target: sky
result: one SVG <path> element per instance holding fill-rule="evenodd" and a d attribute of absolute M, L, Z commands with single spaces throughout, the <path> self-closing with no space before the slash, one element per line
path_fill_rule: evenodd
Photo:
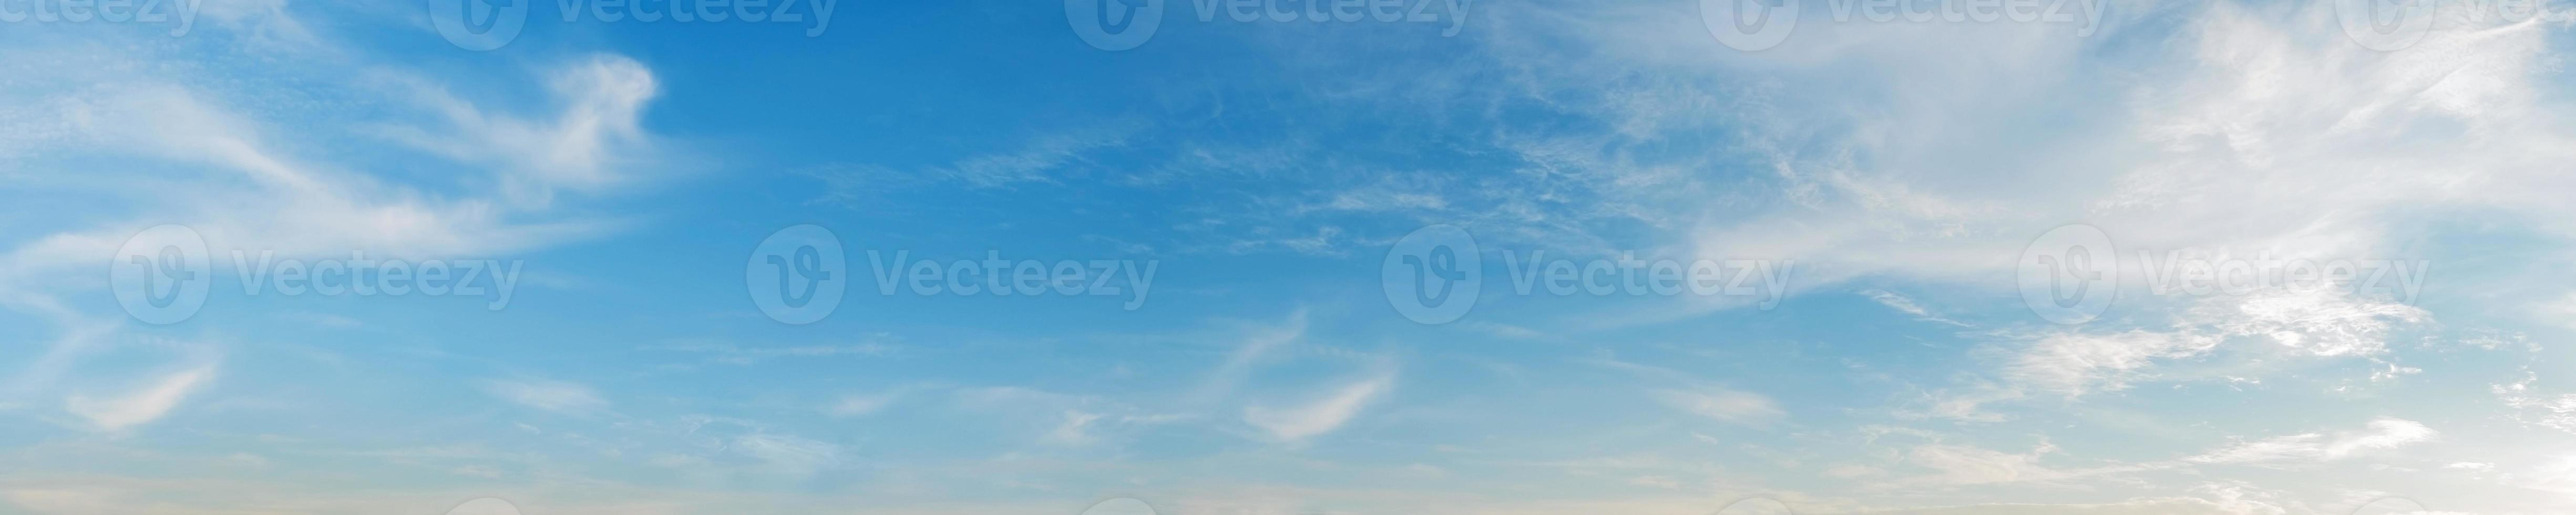
<path fill-rule="evenodd" d="M 2562 60 L 2576 6 L 2556 2 L 1783 0 L 1540 0 L 600 1 L 0 0 L 0 438 L 0 514 L 1875 514 L 2559 514 L 2576 505 L 2576 206 L 2576 106 Z"/>

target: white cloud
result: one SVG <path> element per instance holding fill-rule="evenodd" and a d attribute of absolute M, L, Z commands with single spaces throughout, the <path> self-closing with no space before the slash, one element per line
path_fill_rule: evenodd
<path fill-rule="evenodd" d="M 2514 411 L 2507 415 L 2513 419 L 2528 424 L 2576 433 L 2576 394 L 2564 394 L 2553 396 L 2534 392 L 2534 385 L 2538 380 L 2537 374 L 2525 368 L 2522 379 L 2512 383 L 2490 385 L 2490 390 L 2506 406 Z"/>
<path fill-rule="evenodd" d="M 467 501 L 449 509 L 445 515 L 523 515 L 515 504 L 498 498 L 478 498 Z"/>
<path fill-rule="evenodd" d="M 959 388 L 952 394 L 958 406 L 1000 416 L 1004 423 L 1026 431 L 1035 443 L 1056 446 L 1080 447 L 1106 443 L 1114 445 L 1126 441 L 1140 428 L 1194 419 L 1191 414 L 1149 412 L 1132 405 L 1095 395 L 1061 393 L 1025 387 L 1002 386 Z"/>
<path fill-rule="evenodd" d="M 1279 326 L 1246 328 L 1247 332 L 1226 359 L 1210 371 L 1188 396 L 1186 401 L 1194 405 L 1216 401 L 1230 395 L 1249 376 L 1260 361 L 1273 350 L 1296 342 L 1303 338 L 1309 326 L 1308 314 L 1303 308 L 1294 312 Z"/>
<path fill-rule="evenodd" d="M 1962 327 L 1974 327 L 1968 324 L 1935 315 L 1931 313 L 1912 299 L 1899 294 L 1882 290 L 1864 290 L 1860 293 L 1885 306 L 1916 317 L 1920 320 L 1947 324 Z"/>
<path fill-rule="evenodd" d="M 544 380 L 488 380 L 482 383 L 482 388 L 486 393 L 503 400 L 524 406 L 547 411 L 572 414 L 593 413 L 606 409 L 610 404 L 588 386 L 571 382 Z"/>
<path fill-rule="evenodd" d="M 656 157 L 635 119 L 653 94 L 651 74 L 633 60 L 611 56 L 590 59 L 562 68 L 551 85 L 565 108 L 549 123 L 511 125 L 512 115 L 443 95 L 426 108 L 460 122 L 443 130 L 416 129 L 422 116 L 408 98 L 386 98 L 383 80 L 403 73 L 336 55 L 320 63 L 282 2 L 258 2 L 207 11 L 229 29 L 263 31 L 249 36 L 295 48 L 238 48 L 259 55 L 217 63 L 173 64 L 178 47 L 113 40 L 118 31 L 36 42 L 0 58 L 0 68 L 55 80 L 0 86 L 19 136 L 0 137 L 0 153 L 37 158 L 11 160 L 10 173 L 47 178 L 26 194 L 95 195 L 110 211 L 79 214 L 78 227 L 20 240 L 0 254 L 0 304 L 55 320 L 63 335 L 11 383 L 12 390 L 41 391 L 72 372 L 96 371 L 102 364 L 82 361 L 101 336 L 117 331 L 124 317 L 100 318 L 62 310 L 55 296 L 97 291 L 85 272 L 141 227 L 166 223 L 186 225 L 204 236 L 220 270 L 235 249 L 252 256 L 272 251 L 281 257 L 323 256 L 424 259 L 519 251 L 579 240 L 603 232 L 615 223 L 545 209 L 554 188 L 593 188 L 653 165 Z M 419 160 L 413 153 L 357 145 L 381 134 L 417 141 L 453 142 L 452 164 Z M 147 417 L 148 408 L 79 397 L 76 406 L 108 423 Z M 461 172 L 426 175 L 455 181 L 406 182 L 382 167 L 394 163 Z M 334 98 L 330 108 L 302 110 L 278 88 L 240 84 L 289 84 L 297 95 Z M 505 144 L 542 149 L 545 154 L 511 153 Z"/>
<path fill-rule="evenodd" d="M 2379 360 L 2388 351 L 2386 340 L 2394 329 L 2430 321 L 2429 313 L 2416 307 L 2330 288 L 2282 288 L 2235 296 L 2216 296 L 2198 299 L 2175 319 L 2170 329 L 2132 329 L 2115 333 L 2093 333 L 2081 327 L 2026 335 L 2004 333 L 2006 338 L 2024 340 L 2003 365 L 2001 384 L 1976 383 L 1931 397 L 1932 406 L 1919 413 L 1963 420 L 1993 422 L 2004 418 L 1983 408 L 1990 403 L 2023 399 L 2042 392 L 2070 400 L 2095 392 L 2125 390 L 2134 382 L 2156 378 L 2157 367 L 2179 361 L 2210 357 L 2225 344 L 2257 356 L 2286 360 L 2365 357 L 2374 364 L 2369 376 L 2376 381 L 2421 371 Z"/>
<path fill-rule="evenodd" d="M 2240 442 L 2228 447 L 2184 459 L 2189 462 L 2212 464 L 2249 464 L 2308 463 L 2343 459 L 2363 452 L 2396 448 L 2432 440 L 2439 436 L 2437 432 L 2417 422 L 2400 419 L 2387 418 L 2372 421 L 2362 431 L 2342 432 L 2331 435 L 2311 433 Z"/>
<path fill-rule="evenodd" d="M 2042 337 L 2013 360 L 2005 374 L 2016 383 L 2071 397 L 2099 389 L 2124 389 L 2140 370 L 2153 365 L 2157 360 L 2190 357 L 2207 352 L 2219 343 L 2219 338 L 2180 333 L 2130 331 L 2113 334 L 2056 333 Z"/>
<path fill-rule="evenodd" d="M 2564 327 L 2576 329 L 2576 293 L 2568 293 L 2557 300 L 2544 303 L 2533 309 L 2541 319 L 2555 322 Z"/>
<path fill-rule="evenodd" d="M 2331 288 L 2274 290 L 2241 297 L 2226 297 L 2200 306 L 2204 310 L 2216 308 L 2221 312 L 2201 315 L 2218 321 L 2211 324 L 2226 335 L 2264 335 L 2277 343 L 2316 356 L 2369 356 L 2386 353 L 2385 336 L 2396 325 L 2419 323 L 2430 319 L 2430 314 L 2421 308 L 2386 300 L 2368 298 Z"/>
<path fill-rule="evenodd" d="M 2520 474 L 2514 474 L 2516 481 L 2520 486 L 2565 495 L 2576 495 L 2576 455 L 2559 455 Z"/>
<path fill-rule="evenodd" d="M 1244 409 L 1243 421 L 1267 432 L 1271 437 L 1285 441 L 1300 441 L 1336 430 L 1352 419 L 1373 401 L 1392 389 L 1395 379 L 1394 371 L 1390 370 L 1380 374 L 1356 380 L 1336 388 L 1330 393 L 1305 405 L 1280 408 L 1261 406 L 1251 406 Z"/>
<path fill-rule="evenodd" d="M 872 393 L 847 395 L 824 411 L 835 417 L 855 417 L 871 415 L 881 411 L 887 407 L 907 396 L 919 387 L 905 386 Z"/>
<path fill-rule="evenodd" d="M 575 61 L 553 71 L 547 83 L 562 106 L 550 119 L 530 119 L 509 113 L 484 110 L 472 103 L 449 95 L 442 87 L 419 80 L 399 77 L 388 79 L 411 90 L 420 103 L 439 114 L 450 125 L 445 132 L 433 133 L 421 128 L 398 126 L 382 129 L 399 141 L 461 161 L 499 169 L 502 186 L 499 197 L 513 205 L 534 209 L 550 206 L 556 190 L 599 191 L 631 180 L 670 156 L 657 148 L 657 138 L 643 130 L 640 123 L 645 106 L 660 93 L 658 81 L 643 64 L 622 56 L 601 55 Z"/>
<path fill-rule="evenodd" d="M 1847 479 L 1853 479 L 1883 476 L 1887 474 L 1886 470 L 1875 466 L 1852 464 L 1841 464 L 1824 469 L 1823 474 L 1828 477 Z"/>
<path fill-rule="evenodd" d="M 1063 421 L 1041 438 L 1041 442 L 1062 445 L 1084 445 L 1094 442 L 1095 438 L 1086 432 L 1086 427 L 1102 418 L 1102 414 L 1073 410 L 1068 410 L 1063 413 Z"/>
<path fill-rule="evenodd" d="M 575 64 L 558 73 L 555 90 L 568 105 L 552 127 L 526 128 L 507 114 L 479 111 L 472 103 L 439 95 L 424 101 L 458 123 L 449 131 L 435 132 L 392 123 L 381 130 L 398 139 L 442 151 L 460 162 L 488 167 L 502 188 L 475 196 L 428 195 L 337 163 L 311 163 L 271 140 L 301 138 L 297 128 L 231 110 L 220 92 L 150 82 L 89 92 L 52 114 L 72 121 L 89 141 L 126 143 L 119 154 L 208 167 L 238 177 L 174 177 L 187 194 L 163 196 L 190 201 L 153 203 L 173 212 L 149 213 L 160 219 L 175 220 L 204 234 L 213 249 L 271 250 L 287 256 L 365 250 L 375 255 L 421 258 L 520 250 L 573 239 L 604 227 L 588 220 L 546 221 L 541 211 L 555 186 L 597 187 L 626 170 L 647 166 L 652 153 L 611 144 L 642 139 L 634 118 L 653 94 L 650 74 L 632 60 L 611 56 Z M 117 241 L 132 228 L 104 228 L 104 241 Z M 348 87 L 376 88 L 363 82 Z M 150 189 L 137 194 L 170 193 Z"/>
<path fill-rule="evenodd" d="M 2193 4 L 2150 11 L 2157 24 L 2181 25 L 2184 47 L 2116 34 L 2087 40 L 2037 38 L 2024 28 L 1998 24 L 1953 32 L 1916 23 L 1865 32 L 1812 22 L 1792 48 L 1750 55 L 1713 48 L 1695 24 L 1658 10 L 1653 24 L 1528 23 L 1493 32 L 1527 34 L 1577 26 L 1605 47 L 1567 52 L 1598 63 L 1513 62 L 1501 90 L 1530 91 L 1581 112 L 1598 106 L 1543 90 L 1551 72 L 1646 85 L 1606 93 L 1610 131 L 1637 138 L 1516 137 L 1518 155 L 1536 163 L 1526 175 L 1551 190 L 1495 209 L 1495 219 L 1527 218 L 1538 233 L 1579 233 L 1584 219 L 1686 232 L 1710 254 L 1823 260 L 1826 280 L 1875 274 L 1984 284 L 2035 226 L 2098 218 L 2128 245 L 2284 246 L 2310 255 L 2366 253 L 2413 235 L 2387 234 L 2392 209 L 2564 203 L 2565 180 L 2562 137 L 2552 88 L 2527 76 L 2553 65 L 2536 28 L 2506 27 L 2457 38 L 2441 34 L 2414 52 L 2378 53 L 2346 49 L 2319 2 L 2245 8 Z M 554 234 L 585 235 L 602 228 L 584 220 L 533 212 L 561 191 L 593 191 L 632 182 L 607 172 L 638 137 L 631 100 L 651 96 L 653 81 L 619 64 L 587 63 L 566 71 L 558 89 L 579 92 L 561 117 L 455 111 L 456 125 L 499 136 L 451 140 L 464 149 L 501 139 L 492 154 L 532 165 L 499 177 L 500 191 L 451 194 L 377 185 L 355 174 L 311 173 L 277 144 L 223 155 L 268 189 L 326 192 L 289 198 L 297 215 L 352 215 L 359 230 L 325 225 L 334 242 L 387 230 L 416 237 L 417 248 L 453 251 L 548 244 Z M 2295 357 L 2380 356 L 2389 330 L 2431 317 L 2391 305 L 2281 298 L 2211 305 L 2215 316 L 2133 331 L 2120 327 L 2016 338 L 1996 378 L 2009 384 L 1943 402 L 1940 412 L 1972 417 L 1978 405 L 2045 391 L 2074 397 L 2160 379 L 2159 365 L 2209 356 L 2221 345 L 2272 348 Z M 1735 170 L 1734 162 L 1665 161 L 1622 155 L 1687 139 L 1648 138 L 1717 110 L 1792 110 L 1779 119 L 1851 112 L 1859 116 L 1748 128 L 1770 176 L 1692 181 L 1675 177 L 1699 169 Z M 1708 495 L 1595 503 L 1500 502 L 1446 504 L 1458 498 L 1381 490 L 1319 494 L 1283 484 L 1204 503 L 1294 509 L 1366 501 L 1436 507 L 1395 512 L 1705 513 Z M 2051 449 L 2017 453 L 1935 444 L 1891 457 L 1931 470 L 1944 485 L 2044 481 L 2080 473 L 2040 464 Z M 2362 432 L 2268 437 L 2202 455 L 2216 463 L 2274 463 L 2335 459 L 2409 445 L 2420 436 L 2375 422 Z M 1284 440 L 1334 432 L 1391 389 L 1391 384 L 1355 383 L 1283 409 L 1246 408 L 1244 420 Z M 2285 513 L 2280 504 L 2222 495 L 2218 500 L 2155 498 L 2109 504 L 1959 506 L 1901 513 Z M 1001 185 L 1049 181 L 1048 172 L 1083 165 L 1084 139 L 960 162 L 948 170 L 970 184 Z M 1670 404 L 1716 419 L 1779 417 L 1776 404 L 1678 388 L 1658 392 Z M 1336 210 L 1485 209 L 1486 202 L 1433 190 L 1415 196 L 1327 196 Z M 1615 73 L 1642 65 L 1753 64 L 1720 72 L 1782 83 L 1733 91 L 1695 90 L 1689 74 Z M 1085 398 L 1069 409 L 1018 409 L 1063 434 L 1095 438 L 1117 411 Z M 833 448 L 812 440 L 742 437 L 733 446 L 768 463 L 812 465 Z M 23 245 L 25 256 L 86 256 L 115 238 L 105 229 Z M 84 495 L 27 495 L 8 493 L 80 513 L 148 512 Z M 1327 248 L 1369 237 L 1350 223 L 1352 234 L 1282 231 L 1281 248 Z M 1268 347 L 1247 343 L 1209 382 L 1224 396 Z M 254 113 L 238 124 L 236 144 L 301 140 Z M 577 393 L 494 394 L 526 405 L 607 405 L 583 386 Z M 1665 189 L 1709 211 L 1653 212 L 1626 195 Z M 2535 415 L 2565 414 L 2572 403 L 2515 389 L 2513 405 Z M 1697 181 L 1780 193 L 1787 202 L 1712 195 Z M 2179 55 L 2183 62 L 2086 66 L 2078 58 Z M 839 405 L 848 413 L 877 412 L 891 399 L 853 397 Z M 2090 487 L 2043 493 L 2048 498 L 2121 498 Z M 219 95 L 189 89 L 187 100 L 230 113 Z M 272 512 L 233 493 L 208 504 Z M 270 228 L 257 216 L 221 220 L 234 227 Z M 2542 216 L 2540 230 L 2565 230 L 2563 217 Z M 198 122 L 189 110 L 173 108 L 170 122 Z M 1887 89 L 1825 87 L 1835 83 L 1886 84 Z"/>
<path fill-rule="evenodd" d="M 11 504 L 37 513 L 70 515 L 75 514 L 108 513 L 119 510 L 115 508 L 123 504 L 111 490 L 96 488 L 14 488 L 0 491 L 0 499 L 6 499 Z"/>
<path fill-rule="evenodd" d="M 1966 446 L 1942 444 L 1917 446 L 1906 455 L 1905 462 L 1933 470 L 1931 475 L 1909 479 L 1906 483 L 1946 485 L 1963 485 L 2052 480 L 2067 476 L 2065 472 L 2038 464 L 2040 457 L 2055 451 L 2054 447 L 2045 445 L 2029 453 L 2011 453 Z"/>
<path fill-rule="evenodd" d="M 2576 232 L 2559 206 L 2541 200 L 2576 195 L 2576 180 L 2559 171 L 2575 136 L 2559 108 L 2549 24 L 2466 20 L 2406 51 L 2382 52 L 2358 46 L 2343 34 L 2331 1 L 2249 5 L 2116 3 L 2103 36 L 2071 38 L 2051 24 L 1805 24 L 1791 43 L 1763 52 L 1693 52 L 1710 45 L 1706 32 L 1672 20 L 1693 18 L 1690 6 L 1499 10 L 1492 17 L 1532 33 L 1496 36 L 1492 46 L 1535 102 L 1599 124 L 1601 135 L 1564 136 L 1565 144 L 1543 146 L 1549 161 L 1606 165 L 1564 167 L 1680 191 L 1695 183 L 1759 189 L 1761 197 L 1700 195 L 1698 217 L 1673 228 L 1703 258 L 1798 259 L 1802 290 L 1862 277 L 1908 279 L 2010 293 L 2013 257 L 2048 227 L 2080 222 L 2103 227 L 2124 252 L 2204 248 L 2288 258 L 2405 258 L 2430 227 L 2409 222 L 2419 214 L 2455 208 L 2559 238 Z M 1675 158 L 1685 170 L 1727 170 L 1660 182 L 1667 171 L 1629 162 L 1636 146 L 1703 135 L 1692 122 L 1737 126 L 1710 136 L 1739 142 L 1713 164 Z M 2330 340 L 2294 342 L 2322 355 L 2364 355 L 2377 350 L 2368 339 L 2340 338 L 2368 331 L 2296 305 L 2250 305 Z M 2136 313 L 2154 305 L 2123 301 L 2116 309 Z M 2403 321 L 2409 313 L 2382 311 L 2363 315 Z"/>
<path fill-rule="evenodd" d="M 67 401 L 67 410 L 88 420 L 100 429 L 111 431 L 121 430 L 160 419 L 215 376 L 216 366 L 212 364 L 166 374 L 154 381 L 150 385 L 114 398 L 97 399 L 82 395 L 73 395 Z"/>
<path fill-rule="evenodd" d="M 1709 387 L 1690 390 L 1664 390 L 1655 393 L 1656 398 L 1667 405 L 1696 415 L 1723 422 L 1753 425 L 1766 424 L 1783 418 L 1785 413 L 1772 398 L 1758 394 L 1722 388 Z"/>
<path fill-rule="evenodd" d="M 976 156 L 959 161 L 939 172 L 977 187 L 1002 187 L 1024 182 L 1055 182 L 1057 178 L 1049 174 L 1065 167 L 1079 163 L 1081 154 L 1094 150 L 1122 146 L 1136 127 L 1114 124 L 1038 137 L 1027 142 L 1025 147 L 1014 152 Z"/>
<path fill-rule="evenodd" d="M 2209 499 L 2186 497 L 2151 497 L 2108 503 L 2072 504 L 1987 504 L 1858 512 L 1867 515 L 2283 515 L 2292 513 L 2277 505 L 2252 500 L 2227 498 Z"/>
<path fill-rule="evenodd" d="M 840 446 L 814 440 L 784 435 L 757 432 L 738 436 L 731 441 L 731 448 L 747 456 L 760 460 L 777 471 L 793 474 L 809 474 L 836 466 L 840 463 Z"/>

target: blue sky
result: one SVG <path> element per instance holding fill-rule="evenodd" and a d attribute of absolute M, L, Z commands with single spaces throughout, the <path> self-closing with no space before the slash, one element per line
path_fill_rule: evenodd
<path fill-rule="evenodd" d="M 1085 513 L 1135 513 L 1432 513 L 2305 514 L 2406 513 L 2543 514 L 2576 510 L 2576 368 L 2560 343 L 2576 333 L 2567 149 L 2576 149 L 2562 61 L 2566 20 L 2483 17 L 2483 4 L 2418 14 L 2394 36 L 2348 31 L 2349 2 L 2050 2 L 2073 21 L 1871 21 L 1832 1 L 1798 3 L 1784 40 L 1746 43 L 1719 2 L 1417 2 L 1428 20 L 1235 18 L 1221 4 L 1162 0 L 1149 32 L 1085 39 L 1087 10 L 1127 3 L 995 1 L 793 4 L 806 22 L 610 20 L 535 1 L 517 31 L 455 37 L 438 17 L 491 3 L 203 0 L 166 22 L 0 18 L 0 346 L 0 514 L 507 513 Z M 1012 295 L 952 289 L 989 280 L 988 258 L 1040 278 Z M 408 289 L 329 293 L 273 263 Z M 477 273 L 483 292 L 420 290 L 430 269 Z M 1688 278 L 1703 264 L 1721 287 L 1656 289 L 1658 266 Z M 2235 280 L 2304 268 L 2355 271 L 2339 281 Z M 1421 288 L 1460 281 L 1476 289 L 1435 303 Z M 916 290 L 905 273 L 926 262 L 942 290 Z M 823 304 L 775 304 L 827 282 Z M 808 246 L 827 277 L 794 269 Z M 0 15 L 56 7 L 0 0 Z"/>

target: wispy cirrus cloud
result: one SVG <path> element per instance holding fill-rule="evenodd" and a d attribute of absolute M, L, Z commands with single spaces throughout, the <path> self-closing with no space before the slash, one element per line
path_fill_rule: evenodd
<path fill-rule="evenodd" d="M 1676 409 L 1713 420 L 1737 424 L 1758 425 L 1770 423 L 1784 418 L 1786 414 L 1773 399 L 1762 395 L 1729 389 L 1711 387 L 1694 390 L 1664 390 L 1656 392 L 1655 397 L 1661 402 Z"/>
<path fill-rule="evenodd" d="M 552 412 L 568 414 L 588 414 L 601 412 L 609 407 L 609 402 L 590 386 L 573 382 L 537 379 L 494 379 L 481 382 L 480 387 L 485 393 L 501 400 L 522 406 Z"/>
<path fill-rule="evenodd" d="M 656 164 L 633 144 L 649 139 L 636 120 L 658 91 L 648 70 L 634 60 L 608 54 L 574 61 L 551 77 L 560 111 L 529 115 L 455 97 L 419 98 L 384 93 L 409 89 L 386 86 L 387 77 L 412 77 L 396 66 L 373 67 L 374 73 L 348 73 L 346 62 L 312 63 L 304 36 L 267 41 L 283 47 L 249 46 L 267 66 L 160 67 L 149 63 L 184 62 L 187 49 L 84 39 L 117 35 L 104 32 L 28 46 L 30 53 L 0 59 L 0 67 L 86 83 L 81 88 L 49 88 L 41 84 L 0 87 L 0 97 L 25 100 L 17 124 L 42 128 L 50 136 L 2 143 L 29 157 L 14 164 L 17 171 L 62 179 L 33 184 L 26 194 L 75 196 L 103 208 L 11 244 L 0 272 L 0 305 L 47 316 L 64 336 L 18 376 L 20 390 L 43 390 L 76 371 L 98 371 L 99 342 L 127 330 L 122 316 L 77 313 L 52 298 L 97 291 L 88 271 L 142 227 L 175 222 L 203 235 L 219 270 L 233 250 L 290 257 L 348 255 L 417 259 L 522 251 L 584 239 L 611 229 L 615 223 L 551 209 L 555 189 L 593 187 Z M 455 183 L 417 183 L 392 174 L 375 159 L 418 157 L 387 141 L 454 142 Z M 304 111 L 262 99 L 278 90 L 236 88 L 244 77 L 299 82 L 315 92 L 332 91 L 383 109 Z M 263 37 L 302 31 L 278 6 L 219 10 L 224 21 L 204 31 L 257 31 Z M 84 396 L 75 411 L 117 426 L 155 411 Z M 491 144 L 546 141 L 544 153 L 495 152 Z M 322 141 L 345 142 L 352 152 L 321 152 Z M 434 128 L 442 116 L 461 123 Z M 66 166 L 84 173 L 51 174 Z"/>
<path fill-rule="evenodd" d="M 2241 352 L 2244 360 L 2276 359 L 2284 361 L 2353 359 L 2396 369 L 2381 357 L 2388 353 L 2387 341 L 2398 330 L 2430 322 L 2429 311 L 2388 299 L 2365 296 L 2332 288 L 2282 288 L 2235 296 L 2217 296 L 2195 299 L 2166 326 L 2148 325 L 2115 332 L 2082 327 L 2023 334 L 1998 333 L 2008 353 L 1996 374 L 2000 382 L 1973 381 L 1930 398 L 1931 406 L 1915 413 L 1962 420 L 1997 421 L 2003 416 L 1983 409 L 1988 404 L 2046 396 L 2073 400 L 2094 393 L 2128 389 L 2132 383 L 2156 379 L 2162 367 L 2215 357 L 2222 349 Z"/>
<path fill-rule="evenodd" d="M 1304 403 L 1286 406 L 1254 405 L 1243 409 L 1243 421 L 1263 431 L 1272 438 L 1283 441 L 1297 442 L 1335 431 L 1357 417 L 1365 409 L 1394 388 L 1397 374 L 1391 368 L 1368 376 L 1352 380 L 1330 389 L 1319 397 Z"/>
<path fill-rule="evenodd" d="M 1911 298 L 1896 293 L 1883 290 L 1864 290 L 1860 293 L 1883 305 L 1900 312 L 1915 316 L 1919 320 L 1946 324 L 1971 329 L 1972 325 L 1935 315 Z"/>
<path fill-rule="evenodd" d="M 98 428 L 107 431 L 120 431 L 157 420 L 170 412 L 215 377 L 218 367 L 212 363 L 204 366 L 172 372 L 154 379 L 142 387 L 113 397 L 99 398 L 76 394 L 65 401 L 67 410 L 86 419 Z"/>
<path fill-rule="evenodd" d="M 2369 451 L 2390 449 L 2431 441 L 2438 437 L 2437 432 L 2416 421 L 2388 418 L 2371 421 L 2363 430 L 2340 432 L 2335 434 L 2307 433 L 2240 442 L 2234 445 L 2184 459 L 2196 463 L 2219 464 L 2259 464 L 2308 463 L 2340 459 Z"/>

